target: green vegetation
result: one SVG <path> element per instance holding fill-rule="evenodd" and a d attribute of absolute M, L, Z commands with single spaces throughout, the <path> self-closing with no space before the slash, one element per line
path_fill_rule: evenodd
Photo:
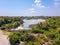
<path fill-rule="evenodd" d="M 57 17 L 57 16 L 56 17 L 53 17 L 46 20 L 45 22 L 42 22 L 40 24 L 36 24 L 36 27 L 34 26 L 35 28 L 33 28 L 34 29 L 34 32 L 37 32 L 38 31 L 39 34 L 39 31 L 40 31 L 40 34 L 41 34 L 41 31 L 45 33 L 42 33 L 43 35 L 45 35 L 45 37 L 43 37 L 48 39 L 42 39 L 46 41 L 49 40 L 48 42 L 50 41 L 52 43 L 52 45 L 60 45 L 60 41 L 59 40 L 60 40 L 60 36 L 59 36 L 60 35 L 60 24 L 59 21 L 60 21 L 60 17 Z M 35 29 L 37 29 L 37 31 Z M 40 30 L 38 31 L 38 30 Z M 32 31 L 33 32 L 33 31 Z"/>
<path fill-rule="evenodd" d="M 30 25 L 31 28 L 32 28 L 32 30 L 24 30 L 19 32 L 11 32 L 11 34 L 9 35 L 9 41 L 10 41 L 11 45 L 18 45 L 21 44 L 21 42 L 24 42 L 25 43 L 25 45 L 43 45 L 44 44 L 44 45 L 60 45 L 60 17 L 57 16 L 53 16 L 53 17 L 45 17 L 46 20 L 45 22 L 40 22 L 40 23 L 34 25 L 34 24 L 33 25 Z M 6 30 L 7 29 L 15 28 L 23 23 L 22 19 L 18 17 L 0 17 L 0 28 L 1 30 Z M 37 17 L 36 17 L 37 18 Z M 29 18 L 30 19 L 30 18 Z M 33 27 L 33 28 L 32 28 Z"/>
<path fill-rule="evenodd" d="M 31 25 L 29 26 L 33 29 L 32 30 L 28 31 L 22 31 L 18 33 L 13 34 L 13 37 L 12 34 L 9 38 L 12 45 L 14 41 L 14 43 L 15 45 L 17 40 L 18 41 L 19 38 L 20 44 L 22 40 L 25 44 L 26 45 L 43 45 L 43 44 L 47 45 L 45 44 L 50 45 L 60 45 L 60 22 L 59 24 L 60 20 L 60 17 L 55 16 L 57 17 L 55 17 L 50 17 L 44 22 L 40 22 L 39 24 Z M 11 42 L 12 39 L 13 42 Z M 32 27 L 33 25 L 33 28 Z M 15 35 L 16 34 L 18 35 Z M 16 40 L 14 40 L 14 39 L 15 39 Z"/>
<path fill-rule="evenodd" d="M 13 34 L 11 35 L 10 36 L 10 40 L 9 38 L 11 45 L 17 45 L 15 44 L 19 43 L 19 36 L 17 34 Z"/>
<path fill-rule="evenodd" d="M 23 20 L 19 17 L 11 17 L 5 16 L 1 16 L 0 19 L 0 29 L 3 30 L 15 28 L 21 25 L 22 23 L 23 25 Z"/>
<path fill-rule="evenodd" d="M 26 33 L 28 31 L 24 31 L 24 30 L 20 32 L 16 32 L 9 36 L 9 38 L 11 45 L 16 45 L 18 43 L 19 45 L 20 41 L 27 42 L 28 44 L 29 41 L 33 41 L 31 42 L 35 41 L 36 38 L 32 35 L 30 35 Z"/>
<path fill-rule="evenodd" d="M 52 17 L 48 16 L 21 16 L 22 19 L 29 19 L 27 20 L 34 19 L 47 19 Z"/>

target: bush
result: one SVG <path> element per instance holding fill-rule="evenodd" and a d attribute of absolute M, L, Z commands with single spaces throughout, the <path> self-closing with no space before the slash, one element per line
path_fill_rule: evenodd
<path fill-rule="evenodd" d="M 55 29 L 57 28 L 57 24 L 56 26 L 55 24 L 51 26 L 54 30 Z"/>
<path fill-rule="evenodd" d="M 48 42 L 48 39 L 44 38 L 43 40 L 46 42 Z"/>
<path fill-rule="evenodd" d="M 35 41 L 35 37 L 31 35 L 27 36 L 26 40 L 27 42 L 31 41 Z"/>
<path fill-rule="evenodd" d="M 44 31 L 42 30 L 32 30 L 32 33 L 44 33 Z"/>
<path fill-rule="evenodd" d="M 34 36 L 30 35 L 23 35 L 25 36 L 21 37 L 21 41 L 26 41 L 27 42 L 31 41 L 35 41 L 36 38 Z"/>
<path fill-rule="evenodd" d="M 34 42 L 30 42 L 26 45 L 38 45 L 38 44 Z"/>
<path fill-rule="evenodd" d="M 49 39 L 55 39 L 55 34 L 49 34 L 47 35 Z"/>
<path fill-rule="evenodd" d="M 46 26 L 41 28 L 43 29 L 41 30 L 48 30 L 50 29 Z"/>
<path fill-rule="evenodd" d="M 17 45 L 15 44 L 19 43 L 19 36 L 15 34 L 13 34 L 9 36 L 9 40 L 11 44 L 12 45 Z"/>
<path fill-rule="evenodd" d="M 1 26 L 3 27 L 0 27 L 1 30 L 5 30 L 5 27 Z"/>

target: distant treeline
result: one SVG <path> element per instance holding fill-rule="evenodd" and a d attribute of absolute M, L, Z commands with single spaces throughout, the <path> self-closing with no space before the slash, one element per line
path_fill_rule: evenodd
<path fill-rule="evenodd" d="M 55 16 L 20 16 L 20 18 L 25 19 L 47 19 Z"/>

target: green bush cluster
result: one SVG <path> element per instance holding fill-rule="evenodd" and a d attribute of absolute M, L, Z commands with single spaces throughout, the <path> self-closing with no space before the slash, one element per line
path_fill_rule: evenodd
<path fill-rule="evenodd" d="M 26 45 L 43 45 L 44 43 L 46 43 L 46 42 L 50 42 L 51 44 L 50 45 L 60 45 L 60 17 L 51 17 L 51 18 L 49 18 L 45 22 L 42 22 L 40 24 L 36 24 L 33 26 L 32 30 L 30 30 L 30 32 L 29 31 L 22 31 L 18 33 L 13 34 L 14 35 L 9 37 L 10 41 L 12 45 L 13 43 L 16 44 L 17 42 L 16 41 L 22 41 L 26 43 Z M 39 34 L 36 36 L 35 35 L 31 35 L 31 34 Z M 14 42 L 11 42 L 11 40 Z M 16 39 L 14 40 L 14 39 Z M 36 26 L 36 27 L 35 27 Z M 16 35 L 15 34 L 16 34 Z M 15 36 L 14 36 L 15 35 Z"/>
<path fill-rule="evenodd" d="M 16 45 L 18 42 L 18 45 L 20 44 L 20 41 L 27 42 L 27 43 L 31 41 L 33 41 L 31 42 L 35 41 L 36 38 L 32 35 L 26 34 L 26 32 L 22 31 L 18 33 L 13 33 L 13 34 L 9 36 L 9 40 L 11 44 L 12 45 Z"/>
<path fill-rule="evenodd" d="M 19 17 L 11 17 L 5 16 L 1 16 L 0 19 L 0 28 L 1 30 L 8 29 L 16 28 L 17 27 L 21 25 L 19 24 L 23 24 L 23 20 Z"/>

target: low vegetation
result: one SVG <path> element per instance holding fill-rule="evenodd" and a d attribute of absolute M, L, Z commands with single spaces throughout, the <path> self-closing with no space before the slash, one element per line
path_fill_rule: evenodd
<path fill-rule="evenodd" d="M 32 26 L 30 25 L 31 28 L 32 28 L 32 30 L 24 30 L 19 32 L 14 32 L 9 35 L 9 41 L 10 41 L 11 45 L 19 45 L 20 44 L 21 45 L 21 42 L 24 42 L 24 45 L 60 45 L 60 17 L 57 16 L 50 17 L 46 19 L 46 21 L 45 22 L 40 22 L 40 23 L 33 25 L 33 29 Z M 0 29 L 5 30 L 5 29 L 11 29 L 11 28 L 14 28 L 17 27 L 19 24 L 22 24 L 22 22 L 19 17 L 19 19 L 15 17 L 13 18 L 12 16 L 11 18 L 6 17 L 4 18 L 4 17 L 2 17 L 0 18 Z M 13 25 L 12 27 L 11 25 Z M 7 18 L 5 19 L 5 18 Z M 6 20 L 6 19 L 8 19 Z M 12 20 L 12 21 L 11 21 Z M 2 23 L 3 22 L 3 23 Z"/>
<path fill-rule="evenodd" d="M 60 21 L 60 17 L 52 17 L 47 19 L 45 22 L 41 22 L 39 24 L 36 24 L 33 27 L 32 30 L 27 32 L 26 31 L 20 32 L 16 35 L 16 33 L 15 34 L 13 34 L 13 36 L 12 35 L 9 37 L 10 39 L 11 44 L 13 44 L 14 41 L 14 45 L 16 44 L 17 41 L 20 41 L 19 44 L 21 43 L 22 40 L 25 43 L 25 45 L 43 45 L 44 44 L 44 45 L 60 45 L 60 23 L 59 22 Z M 12 43 L 11 40 L 13 41 Z M 13 38 L 11 39 L 11 38 Z M 23 33 L 24 32 L 24 33 Z M 15 40 L 14 40 L 15 39 Z"/>
<path fill-rule="evenodd" d="M 0 29 L 3 30 L 7 30 L 18 27 L 19 26 L 22 24 L 23 24 L 23 20 L 19 17 L 11 17 L 5 16 L 1 16 L 0 19 Z"/>

